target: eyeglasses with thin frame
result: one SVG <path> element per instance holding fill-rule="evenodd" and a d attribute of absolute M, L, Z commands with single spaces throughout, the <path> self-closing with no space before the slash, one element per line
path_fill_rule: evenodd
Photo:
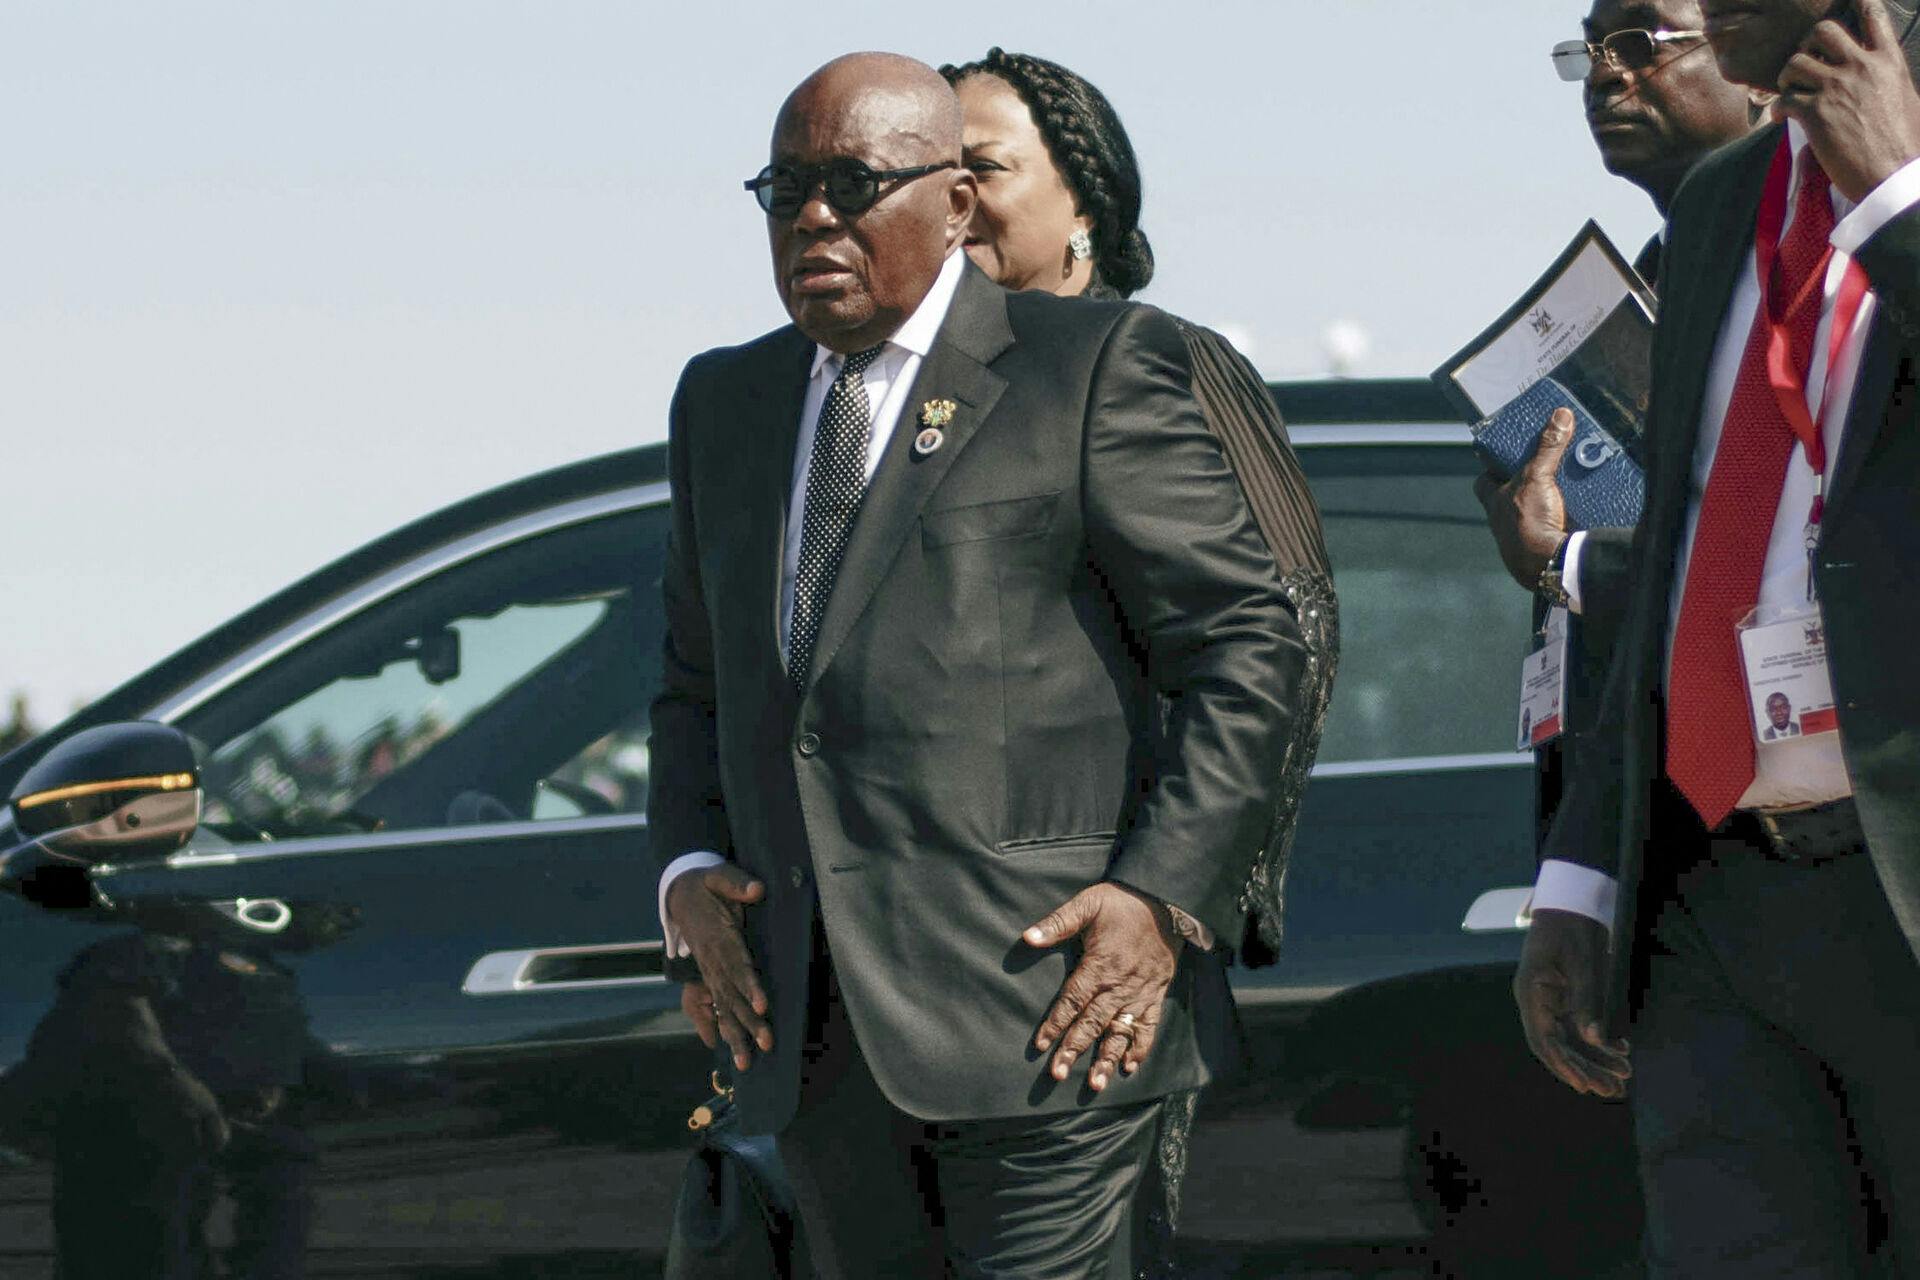
<path fill-rule="evenodd" d="M 769 216 L 788 220 L 798 215 L 816 186 L 820 186 L 829 206 L 844 216 L 857 216 L 873 206 L 881 197 L 883 183 L 908 181 L 934 172 L 957 167 L 954 161 L 878 171 L 852 157 L 837 157 L 807 165 L 773 164 L 743 184 Z"/>
<path fill-rule="evenodd" d="M 1549 52 L 1561 80 L 1572 82 L 1585 80 L 1596 65 L 1603 60 L 1612 70 L 1622 73 L 1646 71 L 1658 61 L 1665 46 L 1673 43 L 1704 38 L 1704 30 L 1641 29 L 1617 30 L 1596 43 L 1582 39 L 1556 43 Z"/>

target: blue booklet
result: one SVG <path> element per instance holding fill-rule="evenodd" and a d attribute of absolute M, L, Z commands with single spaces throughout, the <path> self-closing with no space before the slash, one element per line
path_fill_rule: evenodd
<path fill-rule="evenodd" d="M 1494 475 L 1507 479 L 1525 463 L 1554 409 L 1564 407 L 1574 412 L 1577 432 L 1557 473 L 1572 523 L 1582 528 L 1636 524 L 1644 501 L 1643 447 L 1655 307 L 1653 293 L 1591 220 L 1542 276 L 1490 327 L 1431 376 L 1471 427 L 1478 452 Z"/>
<path fill-rule="evenodd" d="M 1471 428 L 1477 452 L 1493 473 L 1507 479 L 1524 464 L 1552 413 L 1560 407 L 1571 409 L 1575 419 L 1575 432 L 1556 474 L 1571 523 L 1582 529 L 1633 525 L 1638 521 L 1644 501 L 1645 485 L 1642 468 L 1624 447 L 1567 388 L 1554 378 L 1547 376 Z"/>

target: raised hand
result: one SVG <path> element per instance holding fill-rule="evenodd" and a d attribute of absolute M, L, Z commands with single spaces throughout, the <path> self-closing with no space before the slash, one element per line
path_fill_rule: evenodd
<path fill-rule="evenodd" d="M 1854 202 L 1861 201 L 1885 180 L 1920 155 L 1920 100 L 1896 29 L 1883 0 L 1855 0 L 1862 28 L 1859 38 L 1840 22 L 1829 18 L 1814 24 L 1779 76 L 1779 95 L 1770 108 L 1774 120 L 1797 119 L 1806 130 L 1809 143 L 1835 187 Z"/>
<path fill-rule="evenodd" d="M 1117 882 L 1102 882 L 1085 888 L 1023 934 L 1024 941 L 1035 948 L 1054 947 L 1076 936 L 1082 939 L 1083 953 L 1035 1036 L 1035 1045 L 1043 1053 L 1059 1042 L 1050 1067 L 1053 1079 L 1065 1081 L 1075 1061 L 1099 1040 L 1101 1049 L 1088 1071 L 1088 1085 L 1097 1092 L 1108 1086 L 1115 1068 L 1132 1075 L 1151 1052 L 1165 994 L 1176 972 L 1180 942 L 1164 905 Z"/>
<path fill-rule="evenodd" d="M 1475 479 L 1474 490 L 1484 508 L 1502 560 L 1516 581 L 1529 592 L 1536 590 L 1541 574 L 1569 532 L 1564 497 L 1557 481 L 1558 469 L 1575 432 L 1572 411 L 1561 408 L 1554 410 L 1526 462 L 1504 485 L 1487 473 Z"/>
<path fill-rule="evenodd" d="M 698 986 L 709 1007 L 705 1015 L 688 1014 L 710 1048 L 715 1033 L 729 1045 L 737 1071 L 749 1068 L 754 1049 L 770 1053 L 774 1040 L 766 1018 L 770 1005 L 747 948 L 744 930 L 744 909 L 765 899 L 765 885 L 730 863 L 681 873 L 667 888 L 667 915 L 689 947 L 701 974 L 700 984 L 685 984 L 682 994 L 682 1011 L 689 1010 L 693 987 Z"/>

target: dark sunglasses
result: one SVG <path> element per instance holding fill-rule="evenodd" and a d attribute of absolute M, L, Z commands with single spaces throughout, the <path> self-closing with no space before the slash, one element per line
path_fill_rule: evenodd
<path fill-rule="evenodd" d="M 798 214 L 817 184 L 822 187 L 827 204 L 841 215 L 852 216 L 865 212 L 881 197 L 881 183 L 909 180 L 941 170 L 958 167 L 954 161 L 877 171 L 858 159 L 838 157 L 810 165 L 770 165 L 743 184 L 768 215 L 789 220 Z"/>

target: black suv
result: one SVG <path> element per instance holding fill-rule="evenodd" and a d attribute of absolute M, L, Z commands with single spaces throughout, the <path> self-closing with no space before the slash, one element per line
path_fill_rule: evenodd
<path fill-rule="evenodd" d="M 506 486 L 410 524 L 278 593 L 0 760 L 0 795 L 54 745 L 93 725 L 143 719 L 178 727 L 193 741 L 205 792 L 198 830 L 173 854 L 99 864 L 80 894 L 19 882 L 0 904 L 0 1277 L 50 1275 L 56 1228 L 83 1238 L 102 1199 L 130 1197 L 191 1222 L 239 1273 L 301 1255 L 311 1276 L 629 1277 L 657 1264 L 710 1066 L 663 977 L 645 804 L 667 494 L 661 445 L 591 460 Z M 1182 1231 L 1194 1275 L 1439 1267 L 1457 1274 L 1593 1275 L 1630 1254 L 1639 1229 L 1625 1112 L 1566 1093 L 1526 1056 L 1507 995 L 1533 861 L 1530 757 L 1514 752 L 1517 669 L 1527 644 L 1528 602 L 1503 572 L 1468 485 L 1478 469 L 1466 437 L 1424 383 L 1348 381 L 1274 387 L 1321 505 L 1340 598 L 1343 645 L 1335 698 L 1292 859 L 1286 941 L 1276 967 L 1235 972 L 1251 1061 L 1206 1099 L 1193 1141 Z M 21 837 L 0 817 L 0 849 Z M 213 1160 L 209 1127 L 230 1139 Z"/>

